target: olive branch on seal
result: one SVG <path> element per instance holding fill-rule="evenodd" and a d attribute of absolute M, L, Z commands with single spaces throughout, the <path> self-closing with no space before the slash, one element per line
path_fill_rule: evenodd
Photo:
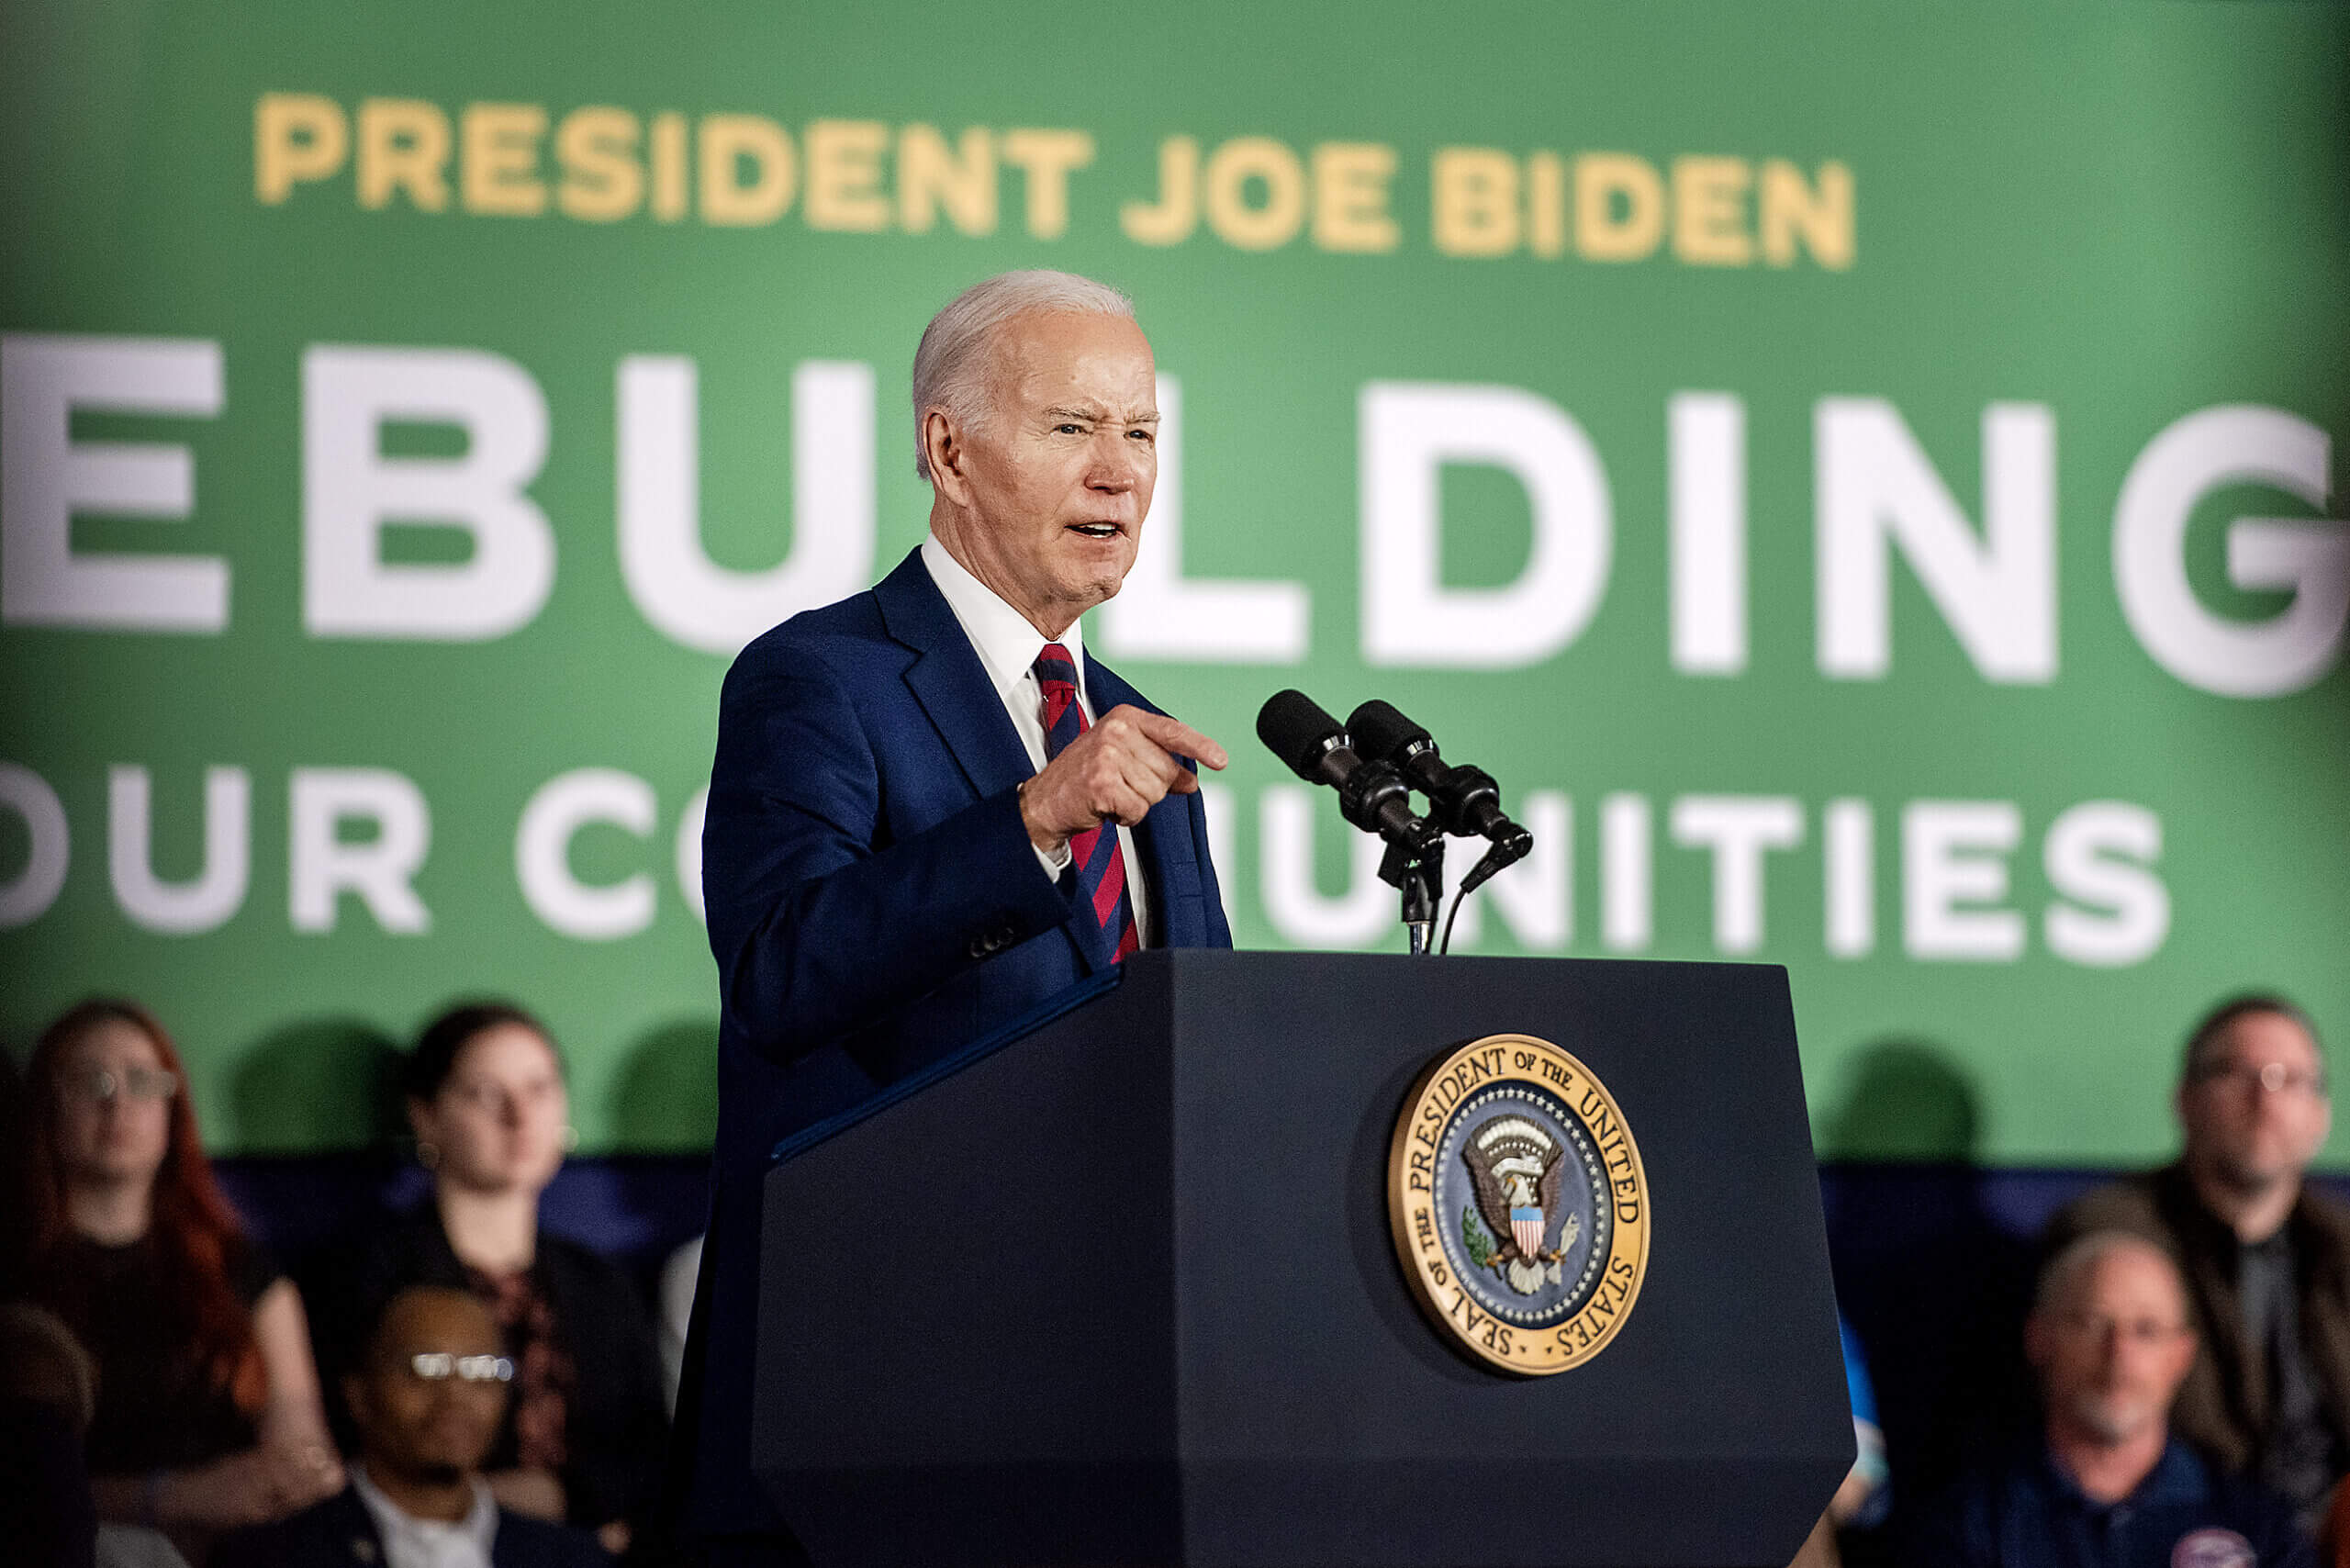
<path fill-rule="evenodd" d="M 1474 1264 L 1480 1267 L 1487 1266 L 1496 1249 L 1494 1239 L 1475 1213 L 1473 1205 L 1464 1205 L 1461 1219 L 1461 1236 L 1464 1246 Z"/>

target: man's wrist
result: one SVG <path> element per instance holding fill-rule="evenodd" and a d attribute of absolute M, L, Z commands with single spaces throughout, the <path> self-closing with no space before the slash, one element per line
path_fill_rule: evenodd
<path fill-rule="evenodd" d="M 1069 835 L 1057 834 L 1040 823 L 1031 810 L 1028 794 L 1029 785 L 1035 781 L 1033 777 L 1018 785 L 1015 793 L 1022 822 L 1033 846 L 1050 869 L 1057 866 L 1065 868 L 1069 858 Z"/>

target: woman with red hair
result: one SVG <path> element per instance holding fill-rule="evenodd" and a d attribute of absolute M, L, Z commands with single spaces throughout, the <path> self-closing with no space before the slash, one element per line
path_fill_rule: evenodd
<path fill-rule="evenodd" d="M 99 1393 L 86 1446 L 94 1498 L 100 1520 L 160 1529 L 199 1560 L 215 1533 L 288 1515 L 341 1489 L 344 1478 L 328 1439 L 302 1305 L 295 1288 L 258 1253 L 218 1189 L 199 1142 L 180 1058 L 159 1022 L 126 1001 L 92 1001 L 69 1011 L 42 1034 L 28 1067 L 26 1100 L 32 1295 L 72 1327 L 99 1365 Z"/>

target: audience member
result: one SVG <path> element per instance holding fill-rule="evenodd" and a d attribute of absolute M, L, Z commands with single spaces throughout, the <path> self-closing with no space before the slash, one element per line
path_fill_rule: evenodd
<path fill-rule="evenodd" d="M 1830 1516 L 1840 1529 L 1868 1529 L 1883 1524 L 1891 1510 L 1892 1492 L 1885 1439 L 1879 1422 L 1874 1387 L 1859 1339 L 1840 1313 L 1839 1329 L 1856 1445 L 1856 1461 L 1830 1504 Z"/>
<path fill-rule="evenodd" d="M 0 1519 L 7 1522 L 10 1560 L 31 1568 L 92 1568 L 95 1559 L 98 1526 L 91 1502 L 84 1452 L 84 1435 L 95 1412 L 96 1369 L 63 1323 L 44 1308 L 15 1301 L 0 1304 Z"/>
<path fill-rule="evenodd" d="M 2026 1354 L 2042 1391 L 2043 1420 L 2041 1439 L 2004 1463 L 1972 1472 L 1931 1516 L 1912 1562 L 1950 1568 L 2314 1568 L 2316 1557 L 2288 1501 L 2244 1478 L 2221 1474 L 2170 1431 L 2166 1414 L 2198 1350 L 2182 1281 L 2167 1252 L 2145 1238 L 2121 1231 L 2094 1231 L 2071 1242 L 2047 1265 L 2025 1333 Z"/>
<path fill-rule="evenodd" d="M 2177 1163 L 2098 1189 L 2058 1216 L 2051 1227 L 2052 1247 L 2091 1230 L 2115 1228 L 2148 1237 L 2179 1260 L 2188 1286 L 2189 1319 L 2204 1350 L 2180 1392 L 2173 1426 L 2228 1471 L 2246 1471 L 2294 1501 L 2313 1522 L 2350 1455 L 2350 1206 L 2304 1183 L 2303 1175 L 2331 1126 L 2327 1078 L 2314 1027 L 2299 1008 L 2273 995 L 2233 999 L 2206 1016 L 2190 1036 L 2176 1101 L 2185 1145 Z"/>
<path fill-rule="evenodd" d="M 341 1275 L 329 1365 L 337 1372 L 354 1366 L 370 1307 L 407 1284 L 426 1283 L 473 1291 L 502 1329 L 517 1375 L 487 1462 L 490 1491 L 509 1510 L 599 1530 L 610 1549 L 622 1551 L 655 1504 L 667 1428 L 654 1328 L 635 1286 L 613 1265 L 587 1247 L 539 1228 L 539 1202 L 572 1139 L 563 1068 L 549 1034 L 524 1011 L 498 1002 L 455 1007 L 427 1026 L 410 1057 L 405 1090 L 420 1159 L 432 1174 L 431 1198 L 411 1214 L 364 1238 Z"/>
<path fill-rule="evenodd" d="M 341 1380 L 342 1396 L 355 1427 L 359 1450 L 347 1489 L 292 1518 L 229 1538 L 218 1554 L 218 1568 L 346 1568 L 354 1562 L 393 1568 L 560 1568 L 609 1562 L 594 1536 L 498 1506 L 480 1471 L 505 1413 L 513 1367 L 487 1308 L 467 1290 L 420 1284 L 401 1291 L 386 1305 L 369 1337 L 358 1369 Z"/>
<path fill-rule="evenodd" d="M 31 1297 L 62 1318 L 96 1362 L 98 1389 L 85 1446 L 93 1501 L 100 1519 L 161 1530 L 199 1562 L 215 1532 L 283 1517 L 341 1487 L 343 1474 L 328 1441 L 301 1299 L 252 1244 L 218 1191 L 199 1144 L 184 1069 L 166 1032 L 145 1010 L 120 1001 L 97 1001 L 70 1010 L 39 1037 L 28 1072 L 26 1172 L 31 1235 L 28 1276 Z"/>
<path fill-rule="evenodd" d="M 677 1247 L 666 1260 L 658 1277 L 655 1299 L 661 1359 L 667 1406 L 674 1416 L 681 1377 L 684 1354 L 706 1238 L 699 1234 Z"/>
<path fill-rule="evenodd" d="M 1840 1313 L 1838 1324 L 1855 1441 L 1855 1461 L 1789 1568 L 1835 1568 L 1845 1560 L 1844 1548 L 1855 1532 L 1873 1530 L 1885 1522 L 1892 1502 L 1884 1437 L 1878 1420 L 1874 1389 L 1858 1338 Z"/>

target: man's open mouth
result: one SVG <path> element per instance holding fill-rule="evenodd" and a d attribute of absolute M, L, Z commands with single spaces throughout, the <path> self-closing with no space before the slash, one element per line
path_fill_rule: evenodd
<path fill-rule="evenodd" d="M 1091 522 L 1068 525 L 1074 531 L 1090 538 L 1105 539 L 1117 536 L 1123 532 L 1122 525 L 1113 522 Z"/>

